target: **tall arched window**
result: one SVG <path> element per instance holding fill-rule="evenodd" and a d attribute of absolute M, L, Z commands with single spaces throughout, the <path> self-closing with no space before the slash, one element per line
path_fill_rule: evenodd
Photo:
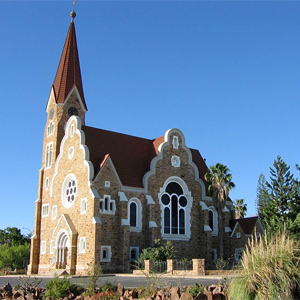
<path fill-rule="evenodd" d="M 185 187 L 177 182 L 171 180 L 165 187 L 161 195 L 162 219 L 162 233 L 164 237 L 175 238 L 173 237 L 178 236 L 178 239 L 184 239 L 189 238 L 190 234 L 190 209 L 191 207 L 190 194 Z"/>
<path fill-rule="evenodd" d="M 218 215 L 216 210 L 215 207 L 211 206 L 208 211 L 209 223 L 209 227 L 210 227 L 212 231 L 212 235 L 217 235 L 218 233 Z"/>
<path fill-rule="evenodd" d="M 136 198 L 133 198 L 129 200 L 128 205 L 128 220 L 130 227 L 130 231 L 140 232 L 142 228 L 142 208 L 140 200 Z"/>

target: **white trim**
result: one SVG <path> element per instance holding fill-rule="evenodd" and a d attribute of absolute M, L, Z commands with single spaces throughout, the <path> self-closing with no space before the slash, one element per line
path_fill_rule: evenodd
<path fill-rule="evenodd" d="M 141 232 L 142 230 L 142 206 L 140 201 L 138 198 L 134 197 L 129 200 L 127 206 L 127 212 L 128 222 L 130 226 L 130 232 Z M 131 226 L 130 223 L 130 205 L 133 203 L 135 203 L 136 207 L 136 226 Z"/>
<path fill-rule="evenodd" d="M 46 177 L 45 180 L 45 190 L 48 190 L 49 188 L 49 177 Z"/>
<path fill-rule="evenodd" d="M 65 221 L 66 226 L 67 224 L 68 229 L 71 234 L 77 234 L 77 232 L 69 216 L 64 214 L 62 214 L 52 234 L 54 236 L 55 236 L 61 222 L 64 221 Z"/>
<path fill-rule="evenodd" d="M 101 262 L 111 262 L 112 253 L 111 250 L 111 246 L 103 246 L 105 245 L 101 246 L 100 254 L 100 258 Z M 106 253 L 107 257 L 105 258 L 103 258 L 103 251 L 106 250 Z"/>
<path fill-rule="evenodd" d="M 54 134 L 55 128 L 55 124 L 53 120 L 50 120 L 46 130 L 46 133 L 47 137 L 48 137 Z"/>
<path fill-rule="evenodd" d="M 206 188 L 204 182 L 200 179 L 199 175 L 199 171 L 197 167 L 193 161 L 192 160 L 192 155 L 190 149 L 186 146 L 185 142 L 185 138 L 183 134 L 179 129 L 174 128 L 167 131 L 164 136 L 164 142 L 159 145 L 158 150 L 158 155 L 153 158 L 150 164 L 150 169 L 143 177 L 143 184 L 147 192 L 148 188 L 148 181 L 150 176 L 155 174 L 156 170 L 156 166 L 158 161 L 163 159 L 163 154 L 165 147 L 169 146 L 171 143 L 170 139 L 171 135 L 175 133 L 176 134 L 180 136 L 182 141 L 182 148 L 187 152 L 188 156 L 188 164 L 191 165 L 195 172 L 195 180 L 200 184 L 202 193 L 202 199 L 212 201 L 212 197 L 207 196 L 206 193 Z"/>
<path fill-rule="evenodd" d="M 121 226 L 125 226 L 130 225 L 128 219 L 121 219 Z"/>
<path fill-rule="evenodd" d="M 115 215 L 116 209 L 116 205 L 115 200 L 111 199 L 111 196 L 109 195 L 104 195 L 103 198 L 100 199 L 100 213 L 103 214 L 110 214 Z M 105 209 L 106 199 L 107 201 L 107 209 Z M 101 207 L 102 205 L 102 209 Z"/>
<path fill-rule="evenodd" d="M 70 147 L 69 146 L 68 153 L 68 159 L 70 160 L 74 157 L 75 149 L 74 151 L 74 146 Z"/>
<path fill-rule="evenodd" d="M 110 181 L 105 181 L 105 182 L 104 186 L 108 188 L 110 187 Z"/>
<path fill-rule="evenodd" d="M 68 209 L 69 208 L 73 206 L 76 200 L 78 192 L 78 183 L 76 177 L 73 173 L 69 173 L 65 178 L 62 185 L 61 190 L 61 200 L 64 207 Z M 72 196 L 74 196 L 74 200 L 71 201 L 73 202 L 68 202 L 68 200 L 66 198 L 66 192 L 69 187 L 68 186 L 71 181 L 75 182 L 75 186 L 73 187 L 77 189 L 76 190 Z"/>
<path fill-rule="evenodd" d="M 158 227 L 155 221 L 149 221 L 149 228 L 157 228 Z"/>
<path fill-rule="evenodd" d="M 234 233 L 237 228 L 237 226 L 240 226 L 239 224 L 237 221 L 232 231 L 232 234 L 229 236 L 232 237 L 234 236 Z M 242 228 L 240 227 L 241 229 L 242 231 Z"/>
<path fill-rule="evenodd" d="M 118 195 L 120 199 L 120 202 L 124 201 L 128 202 L 128 198 L 126 196 L 124 192 L 118 192 Z"/>
<path fill-rule="evenodd" d="M 241 232 L 237 232 L 236 234 L 236 238 L 239 239 L 241 239 Z"/>
<path fill-rule="evenodd" d="M 58 168 L 60 161 L 62 158 L 64 153 L 64 149 L 65 143 L 69 137 L 69 128 L 73 121 L 74 123 L 75 121 L 76 129 L 75 134 L 77 134 L 80 138 L 79 147 L 83 152 L 84 157 L 83 158 L 84 164 L 88 169 L 87 184 L 90 188 L 92 182 L 91 181 L 94 175 L 94 169 L 93 165 L 89 160 L 89 150 L 87 146 L 85 144 L 85 135 L 83 131 L 81 129 L 81 121 L 79 117 L 77 116 L 71 116 L 67 122 L 66 127 L 65 134 L 61 142 L 59 154 L 55 163 L 55 167 L 53 176 L 51 181 L 50 190 L 50 196 L 53 197 L 53 191 L 54 183 L 55 179 L 58 174 Z M 92 194 L 94 193 L 91 190 Z"/>
<path fill-rule="evenodd" d="M 45 165 L 45 170 L 50 169 L 52 167 L 53 159 L 53 142 L 50 142 L 45 145 L 45 160 L 44 167 Z"/>
<path fill-rule="evenodd" d="M 232 232 L 231 228 L 226 226 L 225 229 L 225 233 L 231 233 Z"/>
<path fill-rule="evenodd" d="M 222 211 L 224 213 L 225 213 L 229 212 L 228 208 L 225 206 L 224 207 Z"/>
<path fill-rule="evenodd" d="M 179 156 L 175 155 L 174 154 L 171 158 L 171 165 L 176 168 L 179 168 L 181 164 L 181 160 Z"/>
<path fill-rule="evenodd" d="M 200 203 L 199 203 L 201 207 L 202 210 L 208 210 L 208 206 L 204 203 L 206 202 L 200 201 Z"/>
<path fill-rule="evenodd" d="M 172 143 L 173 147 L 173 149 L 178 149 L 179 145 L 179 139 L 177 135 L 173 135 Z"/>
<path fill-rule="evenodd" d="M 204 225 L 204 232 L 209 232 L 207 231 L 212 232 L 212 230 L 210 226 L 208 225 Z"/>
<path fill-rule="evenodd" d="M 98 217 L 93 217 L 92 220 L 92 224 L 102 224 L 102 222 L 100 218 Z"/>
<path fill-rule="evenodd" d="M 147 201 L 147 205 L 150 205 L 155 204 L 155 203 L 151 195 L 147 195 L 145 196 Z"/>

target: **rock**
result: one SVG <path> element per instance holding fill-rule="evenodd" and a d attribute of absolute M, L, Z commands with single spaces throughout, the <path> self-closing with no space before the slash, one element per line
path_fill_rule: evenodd
<path fill-rule="evenodd" d="M 124 294 L 123 292 L 123 298 L 128 298 L 129 299 L 131 295 L 130 294 L 128 290 L 125 290 Z"/>
<path fill-rule="evenodd" d="M 180 298 L 180 291 L 179 287 L 173 287 L 172 289 L 171 287 L 170 294 L 170 299 L 173 300 L 179 300 Z"/>
<path fill-rule="evenodd" d="M 193 300 L 193 296 L 188 292 L 183 292 L 181 295 L 180 300 Z"/>
<path fill-rule="evenodd" d="M 120 283 L 118 283 L 118 285 L 117 290 L 120 296 L 122 296 L 124 293 L 124 288 L 122 284 Z"/>
<path fill-rule="evenodd" d="M 216 284 L 213 284 L 208 287 L 208 291 L 213 292 L 214 289 L 218 287 Z"/>
<path fill-rule="evenodd" d="M 13 290 L 10 284 L 8 282 L 3 288 L 3 292 L 11 292 L 12 294 L 12 290 Z"/>
<path fill-rule="evenodd" d="M 15 299 L 19 298 L 20 297 L 24 295 L 20 295 L 22 294 L 17 291 L 13 291 L 13 295 L 12 298 Z"/>

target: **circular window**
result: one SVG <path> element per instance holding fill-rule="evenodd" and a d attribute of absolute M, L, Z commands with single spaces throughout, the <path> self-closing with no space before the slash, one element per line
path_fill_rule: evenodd
<path fill-rule="evenodd" d="M 63 205 L 67 208 L 71 207 L 73 204 L 76 198 L 77 192 L 77 183 L 76 179 L 74 175 L 68 175 L 65 179 L 63 184 L 62 191 L 62 199 Z"/>
<path fill-rule="evenodd" d="M 162 199 L 162 203 L 165 205 L 168 205 L 170 202 L 170 196 L 168 194 L 164 194 L 161 199 Z"/>
<path fill-rule="evenodd" d="M 185 207 L 187 204 L 187 200 L 185 196 L 181 196 L 179 199 L 179 203 L 181 207 Z"/>

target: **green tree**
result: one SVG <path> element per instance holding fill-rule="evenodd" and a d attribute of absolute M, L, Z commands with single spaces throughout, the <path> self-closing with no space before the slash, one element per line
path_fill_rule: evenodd
<path fill-rule="evenodd" d="M 258 213 L 263 224 L 269 233 L 276 231 L 285 227 L 288 231 L 297 230 L 297 221 L 293 227 L 294 220 L 295 221 L 300 208 L 299 185 L 298 181 L 290 171 L 290 166 L 285 163 L 279 155 L 275 161 L 274 159 L 273 167 L 270 168 L 270 181 L 265 180 L 262 176 L 260 176 L 257 192 Z"/>
<path fill-rule="evenodd" d="M 220 250 L 220 257 L 224 257 L 224 244 L 223 246 L 224 236 L 223 215 L 222 211 L 228 198 L 229 193 L 231 189 L 235 187 L 235 185 L 232 181 L 232 174 L 229 173 L 229 168 L 222 164 L 218 163 L 210 168 L 209 172 L 205 174 L 205 179 L 208 185 L 208 193 L 212 196 L 215 203 L 217 207 L 218 213 L 219 234 Z"/>
<path fill-rule="evenodd" d="M 0 229 L 0 245 L 6 244 L 10 245 L 15 244 L 23 244 L 30 243 L 30 238 L 27 236 L 22 235 L 21 230 L 15 227 L 8 227 L 4 229 Z"/>
<path fill-rule="evenodd" d="M 236 199 L 234 202 L 235 213 L 235 217 L 239 219 L 242 218 L 244 218 L 246 214 L 247 210 L 247 204 L 244 203 L 244 199 Z"/>
<path fill-rule="evenodd" d="M 29 242 L 24 244 L 14 244 L 12 245 L 4 244 L 0 246 L 0 269 L 3 268 L 7 267 L 13 269 L 20 269 L 25 268 L 28 263 L 29 263 L 30 253 L 30 246 Z"/>

